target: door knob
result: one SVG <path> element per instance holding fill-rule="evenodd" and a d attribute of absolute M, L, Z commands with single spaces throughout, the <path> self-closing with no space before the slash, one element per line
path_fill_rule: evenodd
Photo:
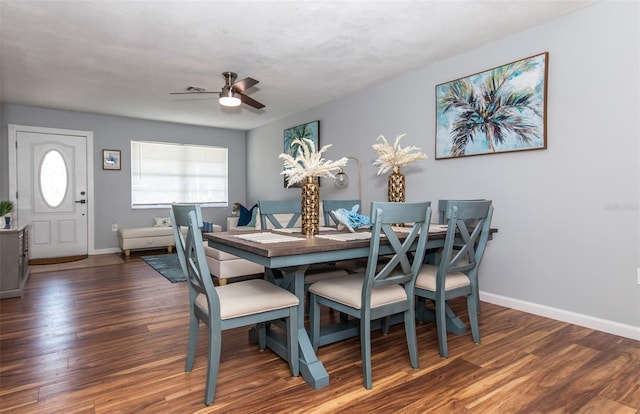
<path fill-rule="evenodd" d="M 79 200 L 75 201 L 76 203 L 85 204 L 86 204 L 86 200 L 82 199 L 83 200 Z"/>

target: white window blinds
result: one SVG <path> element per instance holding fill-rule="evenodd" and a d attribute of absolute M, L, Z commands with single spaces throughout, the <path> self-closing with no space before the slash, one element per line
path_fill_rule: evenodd
<path fill-rule="evenodd" d="M 228 148 L 153 142 L 131 141 L 131 199 L 133 208 L 144 208 L 165 207 L 172 203 L 196 203 L 214 206 L 228 206 Z"/>

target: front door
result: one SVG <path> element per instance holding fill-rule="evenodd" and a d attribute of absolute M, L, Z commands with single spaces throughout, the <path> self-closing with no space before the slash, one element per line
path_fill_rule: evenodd
<path fill-rule="evenodd" d="M 16 137 L 17 215 L 19 224 L 30 223 L 30 255 L 31 259 L 86 255 L 88 251 L 87 168 L 87 137 L 81 135 L 17 130 Z"/>

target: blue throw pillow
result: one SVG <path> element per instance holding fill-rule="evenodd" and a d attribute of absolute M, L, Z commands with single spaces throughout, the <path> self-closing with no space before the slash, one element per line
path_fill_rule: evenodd
<path fill-rule="evenodd" d="M 258 208 L 257 204 L 253 206 L 251 210 L 252 213 L 250 222 L 246 225 L 249 227 L 255 227 L 257 218 Z"/>
<path fill-rule="evenodd" d="M 238 226 L 248 226 L 252 220 L 253 215 L 253 211 L 257 211 L 257 204 L 255 204 L 250 210 L 245 207 L 242 205 L 240 205 L 240 214 L 238 222 Z M 254 227 L 255 225 L 255 219 L 254 221 Z"/>
<path fill-rule="evenodd" d="M 251 212 L 246 207 L 241 204 L 239 206 L 239 215 L 238 226 L 246 226 L 249 222 L 251 219 Z"/>

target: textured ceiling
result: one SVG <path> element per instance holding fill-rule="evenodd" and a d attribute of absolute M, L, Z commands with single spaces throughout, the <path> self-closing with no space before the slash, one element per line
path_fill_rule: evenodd
<path fill-rule="evenodd" d="M 28 1 L 0 0 L 0 98 L 2 102 L 147 119 L 247 130 L 302 111 L 407 72 L 552 19 L 593 3 L 589 1 L 201 1 Z M 250 76 L 261 82 L 247 93 L 267 106 L 260 111 L 244 105 L 238 108 L 221 108 L 217 102 L 217 95 L 177 96 L 168 94 L 194 85 L 218 92 L 224 83 L 223 71 L 237 71 L 239 79 Z"/>

